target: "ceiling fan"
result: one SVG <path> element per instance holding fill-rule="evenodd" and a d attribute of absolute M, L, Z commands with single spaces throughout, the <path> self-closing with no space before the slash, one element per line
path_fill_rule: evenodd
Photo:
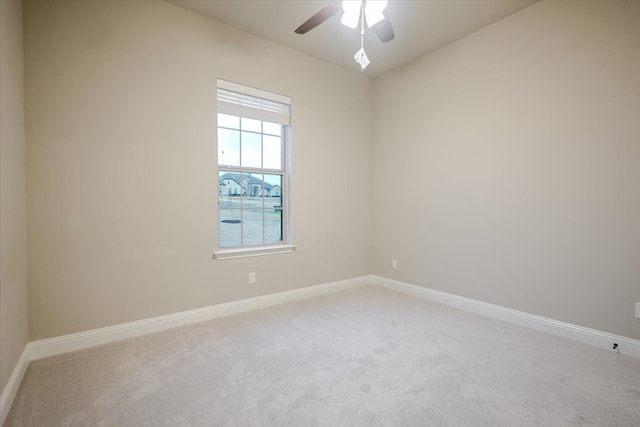
<path fill-rule="evenodd" d="M 360 23 L 361 29 L 361 48 L 354 56 L 355 61 L 361 66 L 362 72 L 370 62 L 364 50 L 364 37 L 365 23 L 368 28 L 372 28 L 380 40 L 384 43 L 391 41 L 395 36 L 391 22 L 384 12 L 388 2 L 387 0 L 338 0 L 316 13 L 296 29 L 294 33 L 304 34 L 313 29 L 336 14 L 342 9 L 343 13 L 341 20 L 342 24 L 351 28 L 356 29 Z"/>

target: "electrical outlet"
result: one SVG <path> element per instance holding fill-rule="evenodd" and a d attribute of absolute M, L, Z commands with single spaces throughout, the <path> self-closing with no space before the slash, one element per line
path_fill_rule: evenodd
<path fill-rule="evenodd" d="M 249 284 L 255 284 L 256 282 L 256 273 L 254 272 L 250 272 L 249 275 Z"/>
<path fill-rule="evenodd" d="M 393 269 L 397 269 L 398 268 L 398 264 L 397 260 L 393 259 L 392 262 L 392 267 Z"/>
<path fill-rule="evenodd" d="M 635 305 L 635 318 L 640 319 L 640 302 L 637 302 Z"/>

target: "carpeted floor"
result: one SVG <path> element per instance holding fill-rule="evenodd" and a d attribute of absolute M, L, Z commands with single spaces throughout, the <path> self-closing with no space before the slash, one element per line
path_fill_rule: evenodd
<path fill-rule="evenodd" d="M 640 360 L 571 342 L 503 322 L 482 317 L 381 288 L 368 286 L 215 320 L 104 346 L 31 362 L 4 427 L 21 426 L 459 426 L 640 426 Z"/>

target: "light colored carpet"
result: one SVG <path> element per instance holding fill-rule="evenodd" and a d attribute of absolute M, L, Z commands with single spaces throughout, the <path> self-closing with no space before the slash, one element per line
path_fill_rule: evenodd
<path fill-rule="evenodd" d="M 640 360 L 567 341 L 524 328 L 475 315 L 377 287 L 369 286 L 219 319 L 109 345 L 32 362 L 4 426 L 432 426 L 640 426 Z"/>

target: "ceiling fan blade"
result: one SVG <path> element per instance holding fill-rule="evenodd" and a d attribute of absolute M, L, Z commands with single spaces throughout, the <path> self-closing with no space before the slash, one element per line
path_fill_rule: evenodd
<path fill-rule="evenodd" d="M 389 17 L 385 14 L 383 20 L 377 23 L 371 27 L 374 31 L 380 40 L 384 43 L 391 41 L 395 36 Z"/>
<path fill-rule="evenodd" d="M 327 20 L 337 13 L 341 8 L 341 1 L 337 1 L 332 4 L 324 8 L 318 12 L 306 21 L 295 30 L 295 33 L 300 34 L 304 34 Z"/>

